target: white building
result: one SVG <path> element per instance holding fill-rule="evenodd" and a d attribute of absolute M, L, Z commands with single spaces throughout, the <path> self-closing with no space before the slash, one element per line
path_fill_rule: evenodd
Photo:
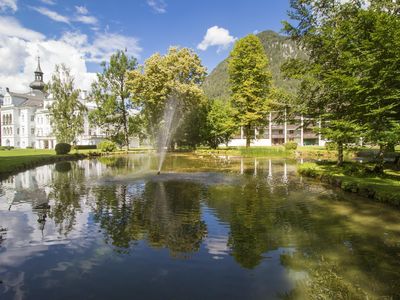
<path fill-rule="evenodd" d="M 302 116 L 288 120 L 284 111 L 282 112 L 272 112 L 270 113 L 265 127 L 261 127 L 255 128 L 251 138 L 251 146 L 266 146 L 281 145 L 288 142 L 295 142 L 300 146 L 306 146 L 310 145 L 325 146 L 326 140 L 312 129 L 321 126 L 320 122 L 314 122 L 310 119 L 307 119 Z M 246 136 L 242 127 L 233 137 L 229 142 L 228 145 L 233 147 L 242 146 L 246 146 Z M 275 121 L 278 119 L 277 116 L 281 116 L 280 121 Z"/>
<path fill-rule="evenodd" d="M 40 60 L 38 60 L 38 65 L 35 74 L 35 79 L 30 85 L 31 90 L 27 93 L 16 93 L 12 92 L 7 89 L 0 98 L 1 142 L 1 146 L 10 146 L 20 148 L 25 148 L 29 147 L 43 149 L 51 149 L 55 147 L 56 143 L 56 139 L 53 134 L 50 114 L 48 109 L 54 100 L 51 95 L 44 92 L 45 84 L 43 80 L 43 73 L 40 66 Z M 105 136 L 100 129 L 90 126 L 87 115 L 86 114 L 84 125 L 84 133 L 77 138 L 77 145 L 97 145 Z M 95 109 L 97 106 L 86 97 L 86 92 L 82 92 L 79 99 L 88 109 L 88 111 Z"/>

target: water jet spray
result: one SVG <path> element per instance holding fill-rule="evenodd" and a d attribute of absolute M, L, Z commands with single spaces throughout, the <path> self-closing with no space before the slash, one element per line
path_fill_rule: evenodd
<path fill-rule="evenodd" d="M 169 146 L 172 138 L 176 131 L 180 123 L 181 119 L 177 120 L 177 116 L 176 116 L 180 102 L 177 97 L 172 96 L 167 99 L 165 105 L 164 112 L 162 121 L 160 125 L 158 136 L 158 148 L 159 160 L 158 171 L 157 175 L 159 175 Z"/>

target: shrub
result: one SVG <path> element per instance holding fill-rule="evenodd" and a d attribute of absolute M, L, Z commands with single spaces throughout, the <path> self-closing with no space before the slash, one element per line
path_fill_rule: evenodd
<path fill-rule="evenodd" d="M 11 150 L 15 148 L 12 146 L 0 146 L 0 150 Z"/>
<path fill-rule="evenodd" d="M 77 145 L 73 147 L 75 148 L 73 149 L 80 150 L 86 150 L 97 149 L 97 145 Z"/>
<path fill-rule="evenodd" d="M 337 143 L 333 142 L 326 142 L 325 145 L 326 150 L 331 151 L 337 150 Z"/>
<path fill-rule="evenodd" d="M 55 169 L 57 172 L 64 173 L 68 172 L 72 169 L 71 164 L 70 162 L 60 162 L 55 165 Z"/>
<path fill-rule="evenodd" d="M 288 142 L 284 144 L 285 150 L 289 151 L 294 150 L 296 150 L 298 146 L 299 145 L 295 142 Z"/>
<path fill-rule="evenodd" d="M 98 144 L 98 148 L 103 152 L 112 152 L 116 150 L 117 149 L 117 145 L 113 142 L 108 140 L 104 140 Z"/>
<path fill-rule="evenodd" d="M 58 143 L 57 145 L 56 143 L 55 150 L 57 155 L 63 155 L 68 154 L 71 150 L 71 145 L 66 143 Z"/>

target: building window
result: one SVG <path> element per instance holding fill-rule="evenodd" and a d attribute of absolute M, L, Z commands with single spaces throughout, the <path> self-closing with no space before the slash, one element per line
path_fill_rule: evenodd
<path fill-rule="evenodd" d="M 20 131 L 18 127 L 17 130 L 17 135 L 19 135 Z"/>
<path fill-rule="evenodd" d="M 31 135 L 34 135 L 35 129 L 33 128 L 31 128 Z"/>
<path fill-rule="evenodd" d="M 31 122 L 33 122 L 35 118 L 33 114 L 31 117 Z"/>

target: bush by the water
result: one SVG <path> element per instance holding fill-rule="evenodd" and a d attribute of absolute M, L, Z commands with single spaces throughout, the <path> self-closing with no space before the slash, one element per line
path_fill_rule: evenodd
<path fill-rule="evenodd" d="M 98 144 L 98 148 L 103 152 L 112 152 L 116 150 L 117 149 L 117 145 L 113 142 L 112 141 L 104 140 Z"/>
<path fill-rule="evenodd" d="M 86 150 L 97 149 L 97 145 L 77 145 L 73 147 L 75 148 L 73 149 L 80 150 Z"/>
<path fill-rule="evenodd" d="M 289 151 L 294 150 L 296 150 L 298 146 L 299 145 L 295 142 L 288 142 L 284 144 L 285 150 Z"/>
<path fill-rule="evenodd" d="M 66 161 L 64 162 L 60 162 L 55 165 L 55 169 L 57 172 L 64 173 L 68 172 L 72 169 L 71 164 L 71 163 Z"/>
<path fill-rule="evenodd" d="M 57 145 L 56 143 L 55 150 L 57 155 L 63 155 L 68 154 L 71 150 L 71 145 L 66 143 L 58 143 Z"/>

